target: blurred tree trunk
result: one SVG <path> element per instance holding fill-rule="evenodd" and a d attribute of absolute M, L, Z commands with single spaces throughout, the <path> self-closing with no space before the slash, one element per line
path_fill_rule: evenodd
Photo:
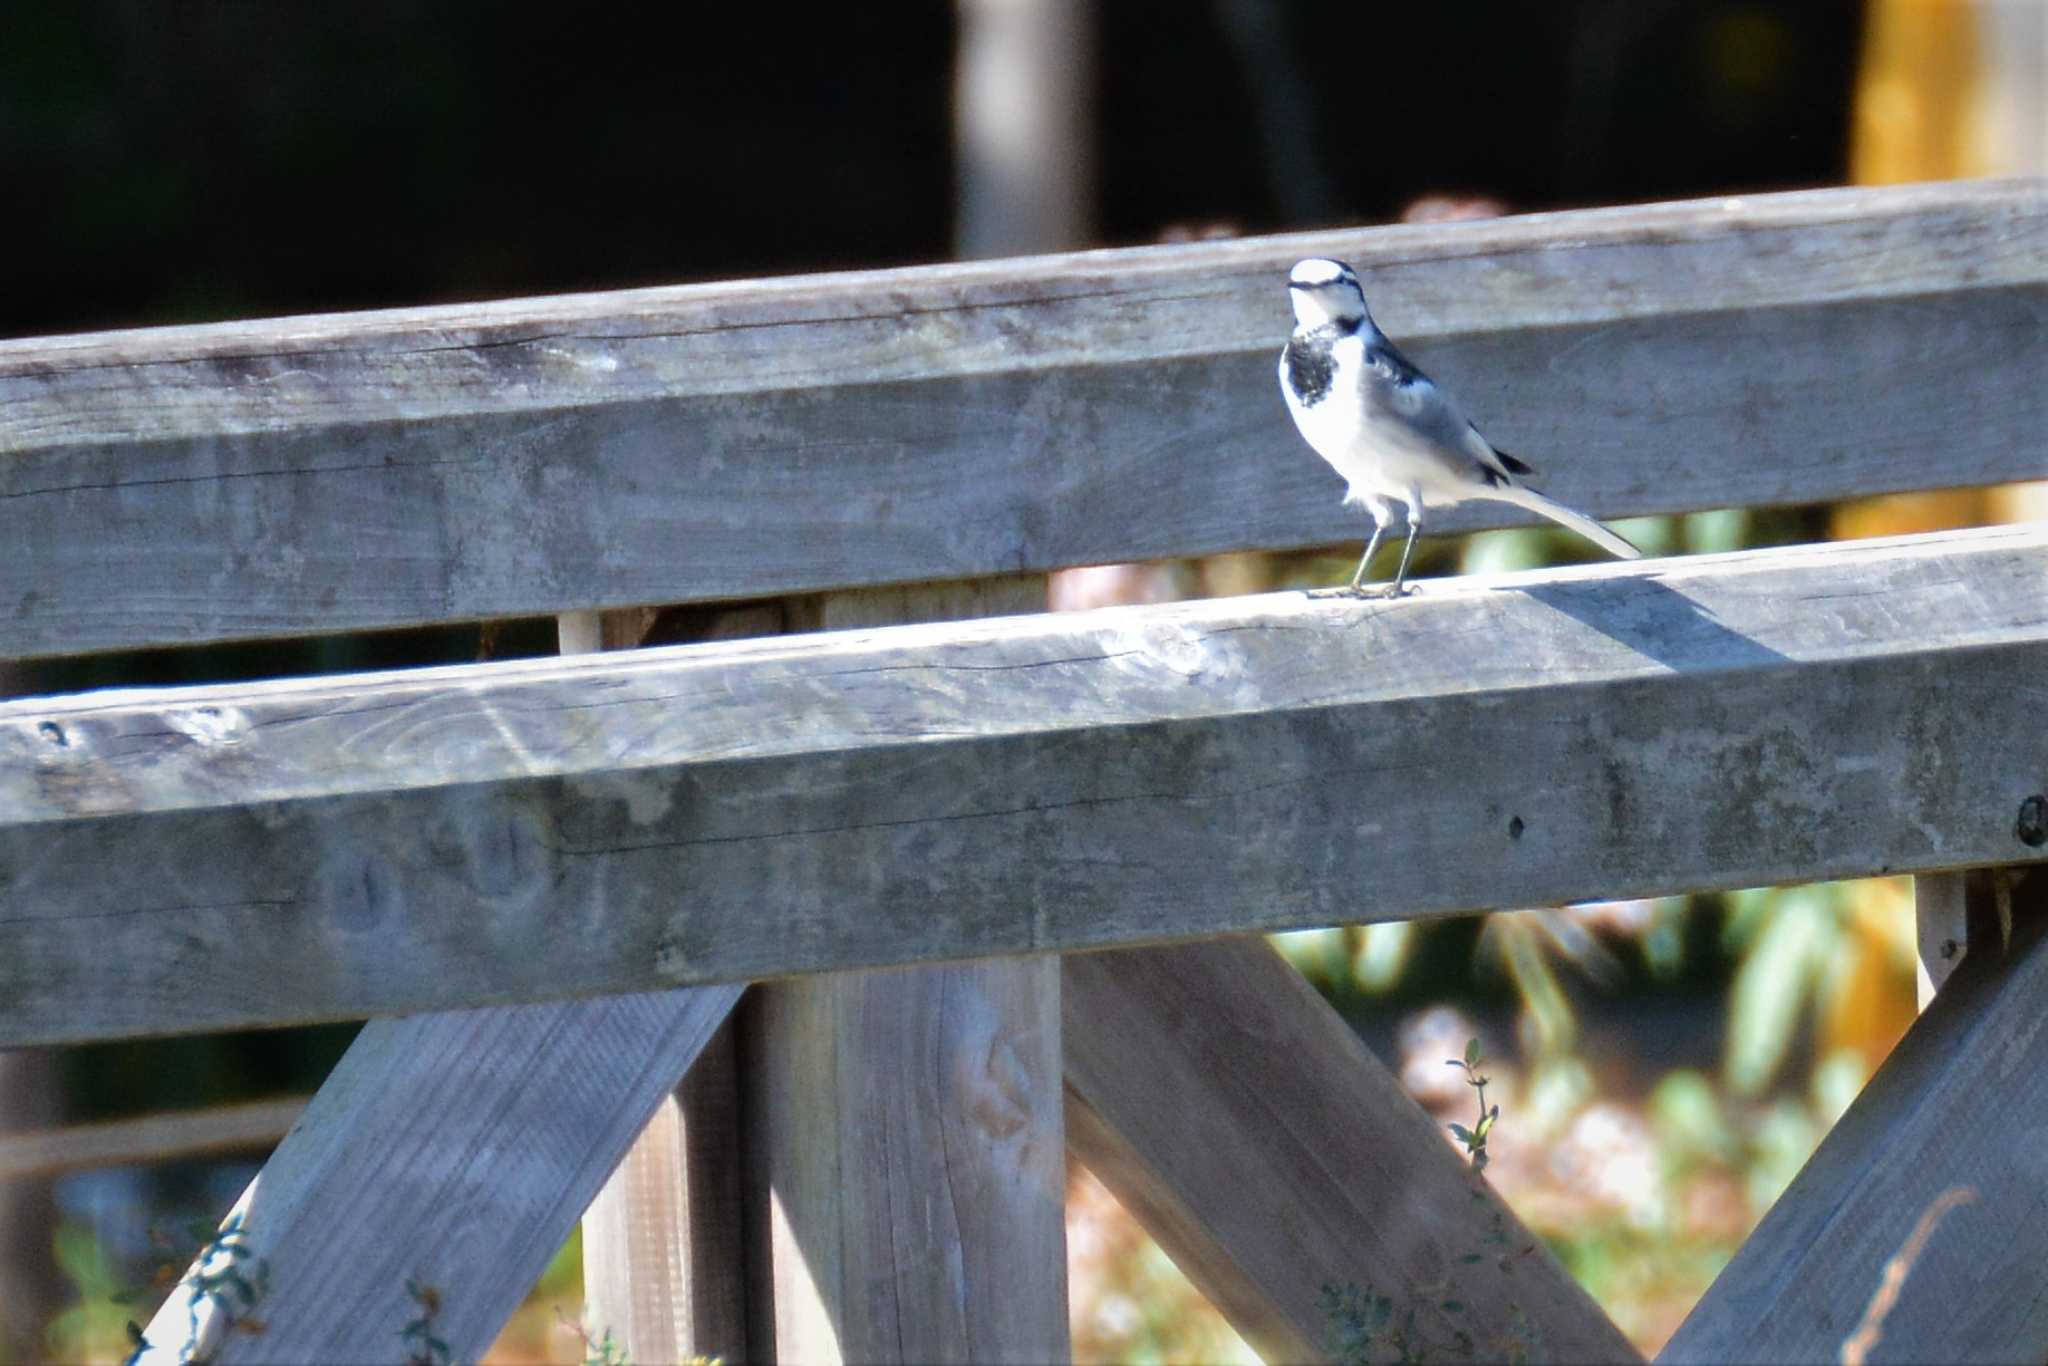
<path fill-rule="evenodd" d="M 1089 244 L 1094 232 L 1093 13 L 1090 0 L 958 0 L 959 39 L 955 65 L 956 255 L 977 258 L 1068 249 Z"/>
<path fill-rule="evenodd" d="M 1935 4 L 1922 0 L 1869 0 L 1851 136 L 1851 180 L 1860 184 L 1885 184 L 1973 177 L 2048 174 L 2048 6 L 2033 0 L 1990 0 Z M 1960 525 L 2048 518 L 2048 481 L 1989 489 L 1911 494 L 1842 505 L 1834 514 L 1834 534 L 1839 538 L 1908 533 Z"/>
<path fill-rule="evenodd" d="M 54 1263 L 53 1246 L 56 1215 L 52 1181 L 46 1177 L 0 1182 L 0 1306 L 0 1361 L 24 1362 L 44 1360 L 43 1328 L 67 1298 L 67 1288 Z M 61 1120 L 55 1056 L 46 1049 L 0 1051 L 0 1132 L 52 1127 Z"/>

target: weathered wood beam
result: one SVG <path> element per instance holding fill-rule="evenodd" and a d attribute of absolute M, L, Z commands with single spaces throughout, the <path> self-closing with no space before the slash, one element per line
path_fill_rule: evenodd
<path fill-rule="evenodd" d="M 1641 1357 L 1577 1283 L 1446 1141 L 1444 1135 L 1321 997 L 1264 941 L 1233 941 L 1066 956 L 1063 1001 L 1069 1149 L 1101 1179 L 1265 1360 L 1295 1362 L 1342 1359 L 1322 1288 L 1351 1288 L 1392 1301 L 1391 1331 L 1401 1331 L 1411 1310 L 1410 1355 L 1488 1360 L 1638 1361 Z"/>
<path fill-rule="evenodd" d="M 744 1242 L 739 1181 L 742 1164 L 733 1019 L 727 1020 L 674 1091 L 662 1099 L 653 1116 L 583 1216 L 584 1328 L 598 1342 L 607 1335 L 628 1362 L 686 1362 L 700 1357 L 735 1362 L 755 1359 L 747 1349 Z"/>
<path fill-rule="evenodd" d="M 1023 954 L 1558 901 L 2041 860 L 2016 833 L 2016 815 L 2048 775 L 2037 693 L 2048 664 L 2048 527 L 2035 526 L 1454 581 L 1393 601 L 1270 597 L 818 635 L 402 673 L 0 702 L 0 1045 L 292 1022 L 995 955 Z"/>
<path fill-rule="evenodd" d="M 688 992 L 627 995 L 599 1001 L 414 1016 L 368 1023 L 234 1209 L 247 1278 L 260 1262 L 267 1290 L 252 1302 L 229 1293 L 198 1295 L 189 1272 L 150 1321 L 138 1366 L 187 1362 L 314 1362 L 402 1360 L 426 1349 L 406 1328 L 423 1318 L 454 1361 L 478 1360 L 535 1282 L 643 1125 L 729 1014 L 743 988 L 717 985 Z M 194 1269 L 220 1271 L 229 1258 L 218 1253 Z M 409 1290 L 409 1282 L 434 1298 L 433 1311 Z M 253 1320 L 260 1332 L 235 1331 Z"/>
<path fill-rule="evenodd" d="M 881 972 L 827 974 L 762 986 L 740 1018 L 750 1193 L 749 1337 L 761 1359 L 789 1362 L 1042 1362 L 1068 1359 L 1058 960 L 1039 957 Z"/>
<path fill-rule="evenodd" d="M 1055 957 L 1043 955 L 888 972 L 831 973 L 758 985 L 741 1019 L 740 1070 L 747 1181 L 749 1347 L 757 1359 L 801 1363 L 1045 1362 L 1069 1359 L 1065 1241 L 1060 968 Z M 908 620 L 932 621 L 1044 608 L 1045 581 L 1037 577 L 900 592 L 888 590 L 829 595 L 792 615 L 797 626 L 830 630 Z"/>
<path fill-rule="evenodd" d="M 2048 1106 L 2048 1032 L 2041 1028 L 2041 1002 L 2048 985 L 2048 870 L 2036 867 L 2008 890 L 2019 912 L 2014 943 L 2002 952 L 1995 925 L 1972 924 L 1970 949 L 1934 999 L 1673 1337 L 1659 1360 L 1674 1362 L 1783 1361 L 2036 1361 L 2048 1352 L 2048 1301 L 2037 1290 L 2048 1244 L 2036 1119 Z"/>
<path fill-rule="evenodd" d="M 1290 326 L 1281 273 L 1301 254 L 1342 254 L 1362 269 L 1378 316 L 1503 444 L 1536 462 L 1555 496 L 1606 515 L 1804 501 L 2040 476 L 2048 389 L 2039 382 L 2038 339 L 2048 312 L 2048 182 L 2033 180 L 1826 191 L 824 276 L 0 343 L 0 658 L 806 591 L 1360 538 L 1364 525 L 1280 413 L 1271 363 Z M 1514 512 L 1482 503 L 1432 529 L 1494 525 Z"/>

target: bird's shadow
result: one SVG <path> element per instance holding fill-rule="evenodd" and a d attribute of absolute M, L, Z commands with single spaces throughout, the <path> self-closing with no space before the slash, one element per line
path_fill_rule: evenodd
<path fill-rule="evenodd" d="M 1653 575 L 1634 575 L 1601 579 L 1535 583 L 1513 588 L 1678 673 L 1708 672 L 1786 661 L 1790 658 L 1725 625 L 1709 609 Z"/>

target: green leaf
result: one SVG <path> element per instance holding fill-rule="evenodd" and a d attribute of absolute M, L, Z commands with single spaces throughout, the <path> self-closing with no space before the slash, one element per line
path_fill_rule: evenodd
<path fill-rule="evenodd" d="M 1473 1145 L 1476 1141 L 1472 1132 L 1460 1124 L 1453 1122 L 1447 1126 L 1459 1141 L 1469 1147 Z"/>
<path fill-rule="evenodd" d="M 1480 1060 L 1480 1050 L 1479 1041 L 1475 1035 L 1468 1039 L 1465 1051 L 1464 1058 L 1466 1065 L 1476 1067 Z"/>
<path fill-rule="evenodd" d="M 1743 1098 L 1761 1095 L 1777 1074 L 1797 1033 L 1798 1021 L 1828 965 L 1846 953 L 1846 920 L 1836 910 L 1837 895 L 1831 886 L 1816 885 L 1769 894 L 1770 912 L 1749 940 L 1729 996 L 1723 1071 L 1729 1088 Z"/>

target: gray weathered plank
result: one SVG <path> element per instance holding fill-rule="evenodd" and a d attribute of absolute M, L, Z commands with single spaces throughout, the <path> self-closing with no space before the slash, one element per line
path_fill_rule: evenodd
<path fill-rule="evenodd" d="M 1050 951 L 1566 900 L 2040 860 L 2015 833 L 2015 814 L 2048 772 L 2038 681 L 2048 669 L 2048 527 L 2036 526 L 1453 581 L 1393 602 L 1270 597 L 818 635 L 390 674 L 0 702 L 0 1044 L 213 1028 L 493 1003 L 899 963 Z"/>
<path fill-rule="evenodd" d="M 749 1246 L 756 1250 L 747 1288 L 751 1349 L 760 1359 L 802 1363 L 1058 1361 L 1068 1359 L 1059 965 L 1049 955 L 890 972 L 834 973 L 758 985 L 744 1024 L 741 1092 L 746 1101 Z M 1046 603 L 1042 576 L 836 594 L 793 606 L 791 624 L 811 631 L 1038 610 Z"/>
<path fill-rule="evenodd" d="M 1605 515 L 1786 502 L 2042 475 L 2048 398 L 2038 364 L 2048 301 L 2048 182 L 2036 180 L 1845 190 L 1138 249 L 844 275 L 0 343 L 0 657 L 769 594 L 1358 538 L 1363 525 L 1282 415 L 1271 362 L 1290 325 L 1281 271 L 1303 253 L 1341 253 L 1363 269 L 1378 315 L 1503 444 L 1538 463 L 1557 497 Z M 1484 503 L 1436 529 L 1495 525 L 1502 508 Z"/>
<path fill-rule="evenodd" d="M 1045 955 L 994 962 L 920 967 L 906 971 L 825 974 L 756 988 L 755 1006 L 743 1013 L 742 1083 L 754 1186 L 748 1202 L 758 1255 L 749 1282 L 750 1340 L 761 1359 L 800 1362 L 1055 1362 L 1069 1357 L 1064 1229 L 1064 1145 L 1057 958 Z"/>
<path fill-rule="evenodd" d="M 609 1335 L 627 1361 L 682 1362 L 701 1357 L 734 1362 L 754 1359 L 747 1349 L 743 1248 L 739 1179 L 741 1164 L 733 1029 L 731 1020 L 709 1043 L 680 1085 L 667 1096 L 583 1216 L 584 1328 L 597 1341 Z"/>
<path fill-rule="evenodd" d="M 730 1012 L 742 988 L 718 985 L 689 992 L 628 995 L 599 1001 L 449 1013 L 370 1022 L 234 1208 L 249 1252 L 264 1261 L 269 1289 L 255 1305 L 194 1298 L 189 1281 L 178 1285 L 148 1325 L 141 1366 L 187 1361 L 308 1362 L 402 1360 L 423 1347 L 404 1332 L 423 1312 L 407 1281 L 438 1292 L 432 1327 L 458 1361 L 478 1360 L 550 1260 L 649 1116 Z M 254 1318 L 261 1333 L 232 1332 L 235 1321 Z"/>
<path fill-rule="evenodd" d="M 1190 1278 L 1267 1361 L 1302 1362 L 1340 1358 L 1322 1288 L 1353 1286 L 1393 1301 L 1396 1329 L 1415 1310 L 1412 1356 L 1585 1362 L 1641 1359 L 1595 1303 L 1470 1166 L 1452 1151 L 1441 1131 L 1319 995 L 1264 941 L 1239 941 L 1066 956 L 1064 961 L 1063 1031 L 1070 1149 L 1132 1210 Z"/>
<path fill-rule="evenodd" d="M 2048 981 L 2048 871 L 2036 867 L 2015 891 L 2021 925 L 2008 954 L 1976 941 L 1927 1008 L 1667 1345 L 1660 1361 L 1713 1363 L 1739 1361 L 2004 1362 L 2041 1359 L 2048 1350 L 2048 1298 L 2040 1293 L 2040 1267 L 2048 1257 L 2048 1224 L 2039 1118 L 2048 1108 L 2048 1041 L 2040 1007 Z"/>

